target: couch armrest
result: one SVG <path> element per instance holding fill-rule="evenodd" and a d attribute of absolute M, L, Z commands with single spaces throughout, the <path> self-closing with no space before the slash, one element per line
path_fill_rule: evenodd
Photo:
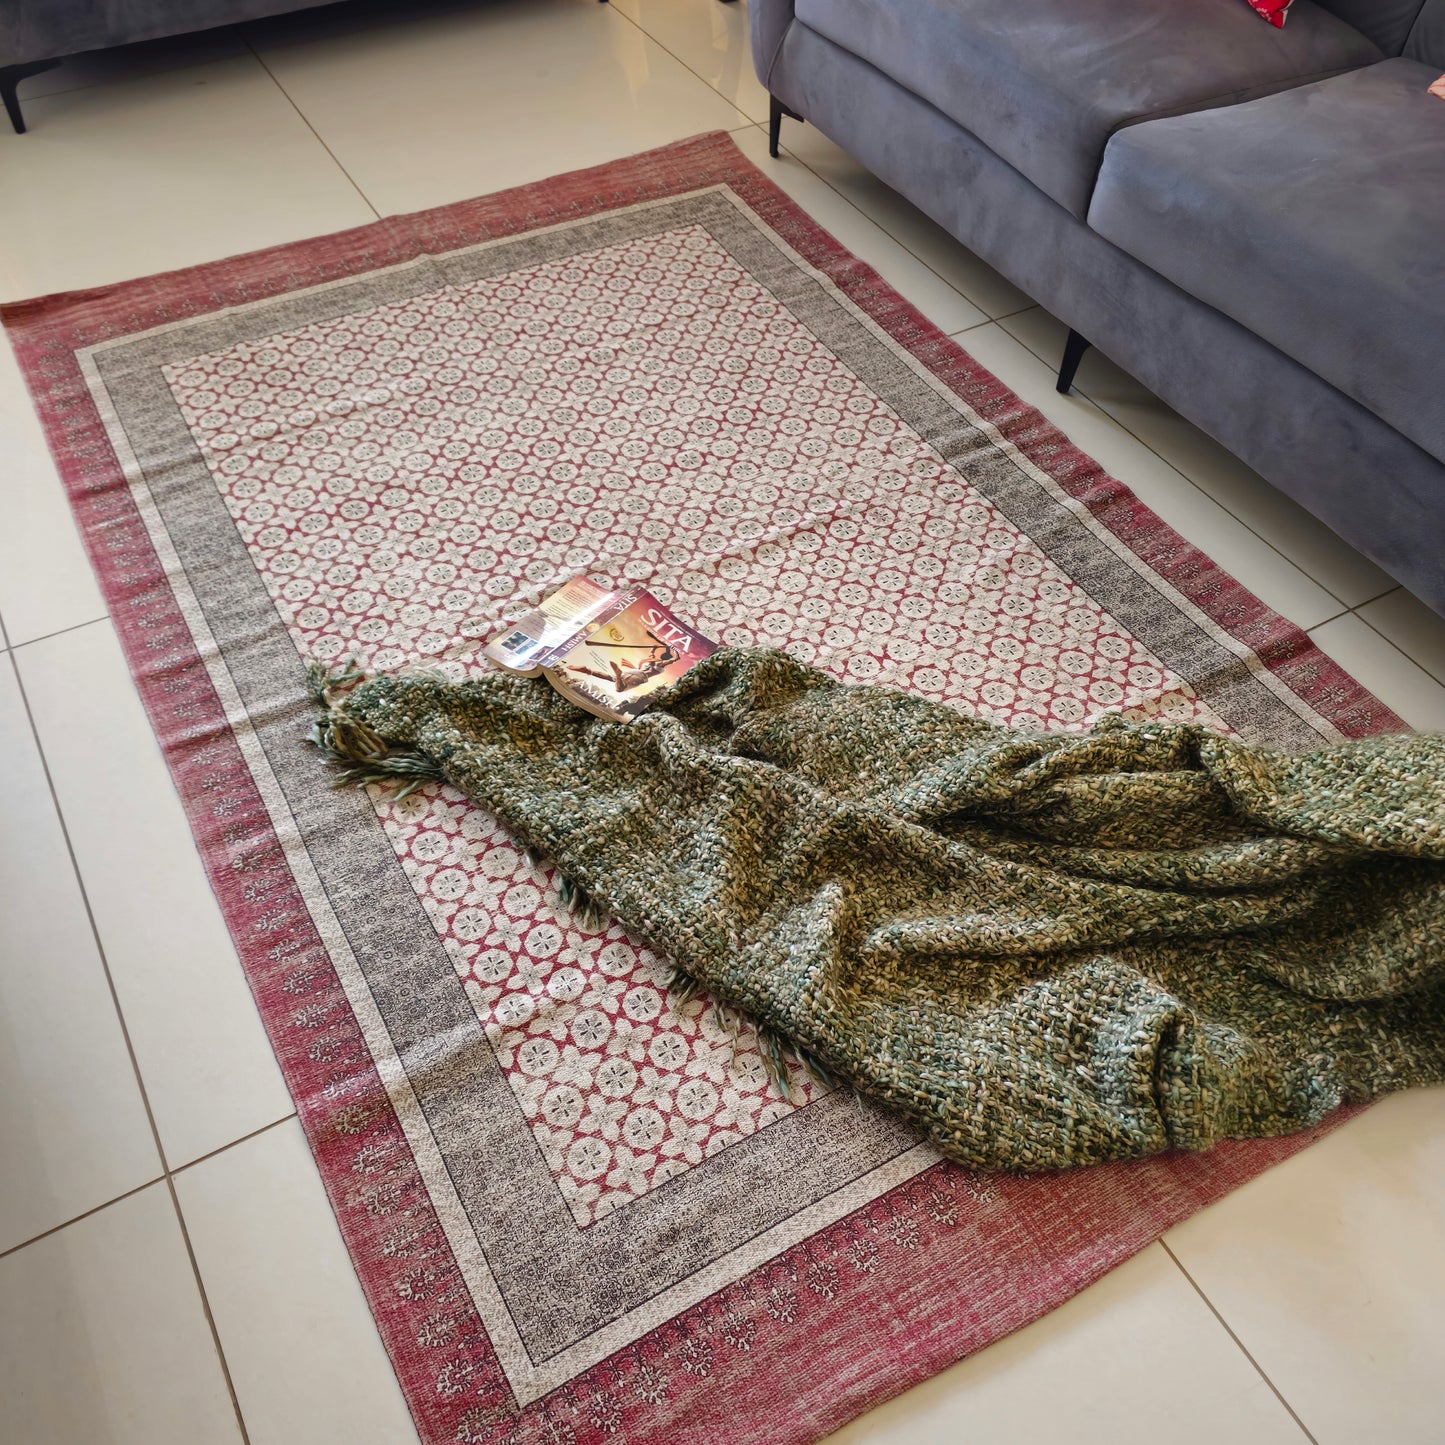
<path fill-rule="evenodd" d="M 784 37 L 794 18 L 794 0 L 749 0 L 749 15 L 753 61 L 758 78 L 763 85 L 769 88 L 770 76 Z"/>

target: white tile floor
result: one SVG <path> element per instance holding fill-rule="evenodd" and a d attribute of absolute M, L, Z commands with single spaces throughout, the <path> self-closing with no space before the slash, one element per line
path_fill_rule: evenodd
<path fill-rule="evenodd" d="M 0 1433 L 7 1445 L 214 1445 L 404 1445 L 415 1438 L 110 627 L 8 349 L 0 346 L 0 622 L 0 746 L 8 762 L 0 855 Z M 789 124 L 784 158 L 769 162 L 760 129 L 767 102 L 746 58 L 744 8 L 702 0 L 458 0 L 379 4 L 359 3 L 86 59 L 26 83 L 31 134 L 0 137 L 0 297 L 13 298 L 118 279 L 333 230 L 605 160 L 720 127 L 828 228 L 1184 533 L 1295 622 L 1414 725 L 1445 727 L 1445 622 L 1093 352 L 1068 399 L 1051 389 L 1060 325 L 811 129 Z M 1055 1314 L 852 1425 L 835 1438 L 850 1445 L 1157 1440 L 1433 1445 L 1445 1437 L 1445 1090 L 1394 1099 L 1191 1221 Z"/>

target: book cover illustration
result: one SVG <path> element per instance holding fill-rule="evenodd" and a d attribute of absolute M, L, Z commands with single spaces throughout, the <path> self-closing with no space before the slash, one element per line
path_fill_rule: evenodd
<path fill-rule="evenodd" d="M 502 666 L 528 675 L 545 674 L 559 693 L 590 712 L 613 721 L 630 721 L 647 710 L 653 696 L 715 650 L 717 644 L 683 621 L 645 589 L 635 587 L 613 592 L 584 578 L 574 579 L 516 622 L 484 649 L 485 655 Z"/>

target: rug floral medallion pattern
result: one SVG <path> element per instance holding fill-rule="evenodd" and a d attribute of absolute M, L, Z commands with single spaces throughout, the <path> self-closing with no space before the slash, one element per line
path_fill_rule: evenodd
<path fill-rule="evenodd" d="M 669 1002 L 665 960 L 616 926 L 584 928 L 557 901 L 553 876 L 450 788 L 430 787 L 403 801 L 335 792 L 303 746 L 302 658 L 478 671 L 480 643 L 572 575 L 641 582 L 722 642 L 776 644 L 843 677 L 901 686 L 1019 726 L 1082 728 L 1104 711 L 1191 717 L 1292 746 L 1395 721 L 1301 637 L 1194 552 L 807 220 L 718 136 L 534 187 L 176 276 L 13 307 L 5 314 L 342 1227 L 426 1442 L 807 1441 L 1059 1302 L 1191 1211 L 1306 1142 L 1300 1138 L 1039 1179 L 979 1178 L 941 1163 L 884 1114 L 794 1073 L 788 1099 L 768 1082 L 754 1038 L 701 1001 Z"/>

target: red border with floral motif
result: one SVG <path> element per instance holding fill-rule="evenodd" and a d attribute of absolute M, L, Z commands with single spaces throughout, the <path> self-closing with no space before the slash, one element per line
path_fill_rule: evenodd
<path fill-rule="evenodd" d="M 485 241 L 721 183 L 1221 629 L 1248 646 L 1281 681 L 1349 736 L 1400 727 L 1398 719 L 1277 615 L 1177 534 L 835 241 L 745 159 L 725 135 L 717 134 L 487 197 L 177 272 L 0 307 L 143 699 L 165 753 L 361 1281 L 426 1445 L 595 1445 L 599 1442 L 808 1445 L 862 1412 L 1046 1312 L 1194 1212 L 1324 1132 L 1046 1177 L 981 1179 L 948 1165 L 936 1166 L 670 1321 L 530 1407 L 518 1410 L 452 1258 L 397 1121 L 146 531 L 76 361 L 76 351 L 170 322 Z"/>

